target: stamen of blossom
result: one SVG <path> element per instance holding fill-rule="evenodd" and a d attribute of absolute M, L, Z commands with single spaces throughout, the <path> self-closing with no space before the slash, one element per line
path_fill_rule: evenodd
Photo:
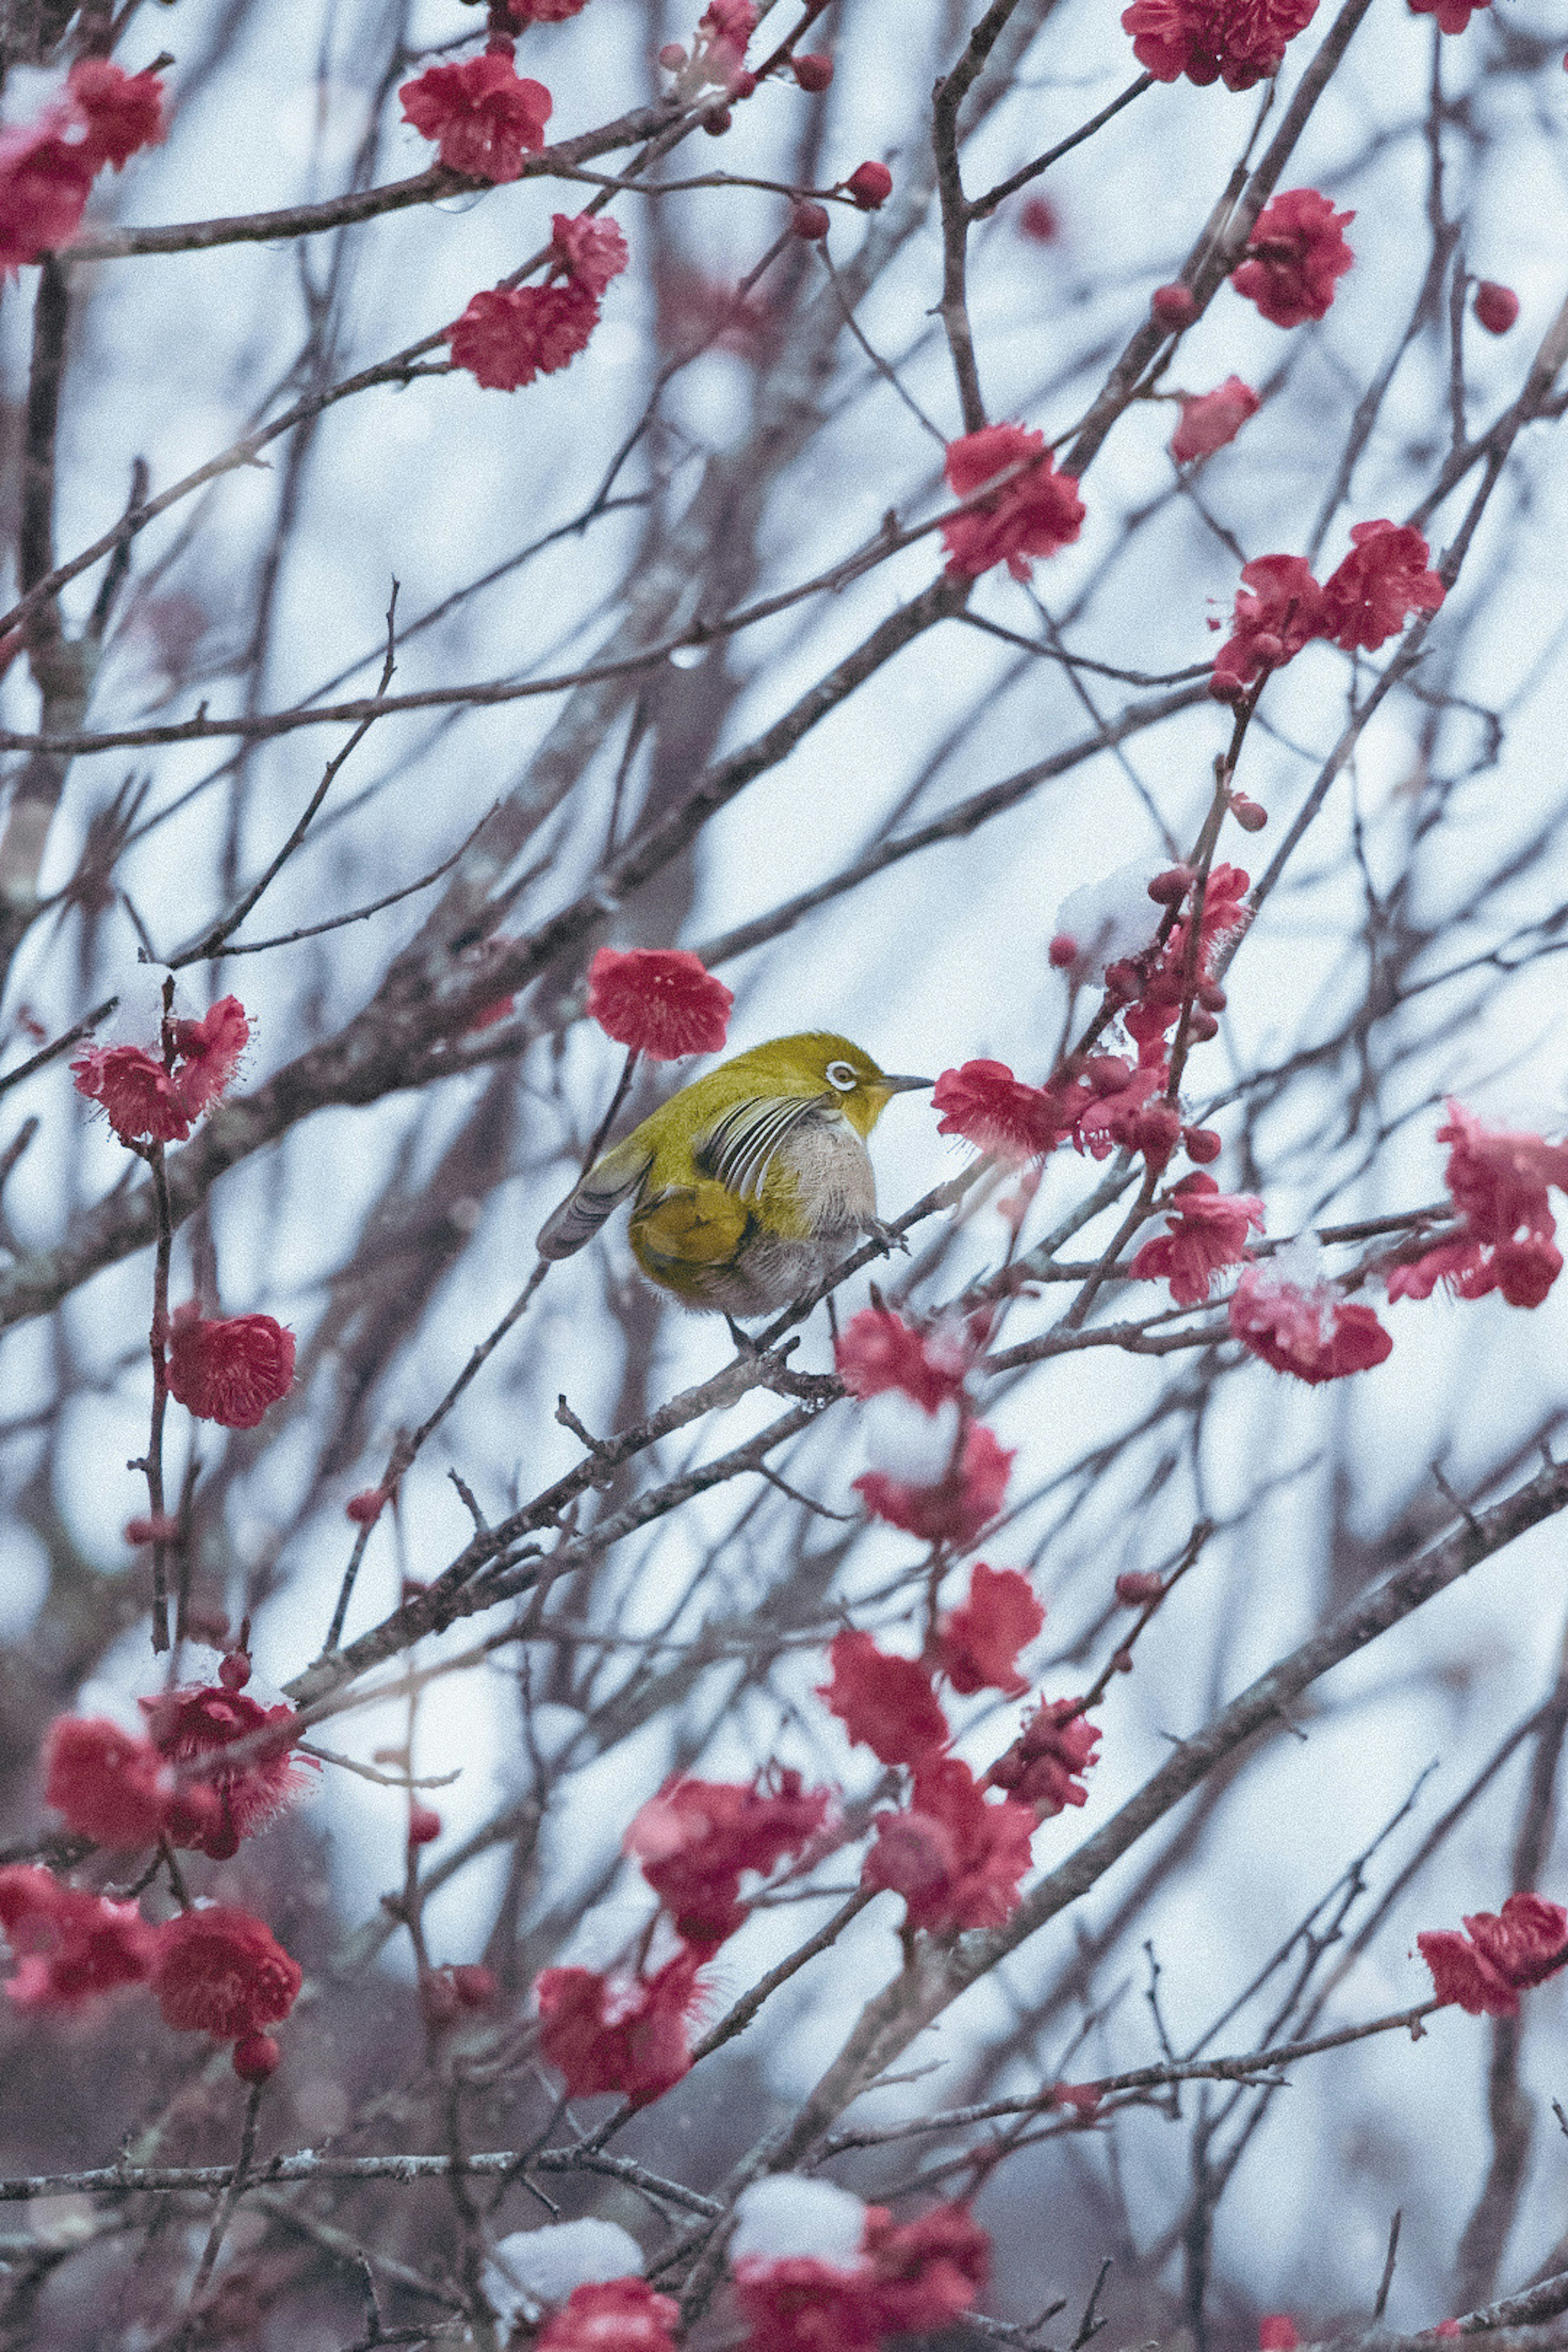
<path fill-rule="evenodd" d="M 1234 290 L 1257 305 L 1262 316 L 1285 329 L 1325 316 L 1333 300 L 1336 282 L 1353 265 L 1354 256 L 1342 232 L 1356 215 L 1353 211 L 1336 215 L 1331 201 L 1315 189 L 1296 189 L 1279 195 L 1266 206 L 1254 226 L 1245 258 L 1230 278 Z"/>
<path fill-rule="evenodd" d="M 181 1783 L 173 1798 L 166 1820 L 171 1842 L 221 1861 L 232 1857 L 241 1841 L 263 1829 L 310 1785 L 310 1775 L 321 1768 L 312 1760 L 290 1756 L 295 1714 L 286 1703 L 268 1707 L 251 1696 L 218 1685 L 179 1687 L 139 1702 L 147 1717 L 150 1738 L 161 1758 L 175 1767 L 205 1763 L 209 1769 Z M 227 1748 L 256 1738 L 256 1749 L 233 1764 L 213 1763 Z"/>
<path fill-rule="evenodd" d="M 500 288 L 473 295 L 462 316 L 447 333 L 454 364 L 471 373 L 482 387 L 511 391 L 533 383 L 539 374 L 560 372 L 585 347 L 600 315 L 597 299 L 578 281 L 571 280 L 542 287 Z"/>
<path fill-rule="evenodd" d="M 1257 412 L 1260 404 L 1258 394 L 1234 373 L 1213 391 L 1200 395 L 1181 396 L 1181 419 L 1170 444 L 1170 455 L 1179 464 L 1208 456 L 1234 440 L 1244 424 Z"/>
<path fill-rule="evenodd" d="M 550 92 L 540 82 L 518 77 L 510 57 L 488 52 L 457 65 L 433 67 L 398 90 L 405 118 L 422 136 L 437 142 L 440 163 L 456 173 L 493 183 L 511 182 L 521 177 L 522 154 L 543 147 L 545 124 L 553 110 Z"/>
<path fill-rule="evenodd" d="M 135 1902 L 119 1902 L 63 1885 L 49 1871 L 30 1864 L 0 1866 L 0 1924 L 16 1963 L 5 1990 L 14 2007 L 23 2011 L 78 2010 L 92 1998 L 147 1979 L 157 1944 L 157 1931 L 142 1918 Z"/>
<path fill-rule="evenodd" d="M 1169 1279 L 1173 1301 L 1183 1307 L 1199 1305 L 1209 1297 L 1214 1273 L 1246 1257 L 1247 1230 L 1264 1231 L 1263 1203 L 1258 1196 L 1225 1196 L 1213 1178 L 1198 1171 L 1179 1181 L 1167 1197 L 1167 1232 L 1145 1243 L 1132 1260 L 1128 1273 L 1134 1280 Z"/>
<path fill-rule="evenodd" d="M 1203 88 L 1222 78 L 1229 90 L 1242 92 L 1279 71 L 1287 44 L 1307 27 L 1316 12 L 1317 0 L 1136 0 L 1121 16 L 1122 28 L 1133 36 L 1133 51 L 1140 63 L 1158 80 L 1170 83 L 1182 75 Z"/>
<path fill-rule="evenodd" d="M 60 1812 L 71 1832 L 111 1849 L 129 1850 L 154 1844 L 165 1830 L 175 1783 L 165 1759 L 152 1743 L 105 1718 L 61 1717 L 49 1726 L 41 1752 L 46 1802 Z"/>
<path fill-rule="evenodd" d="M 647 1980 L 610 1977 L 579 1967 L 550 1968 L 540 1974 L 535 1990 L 542 2026 L 540 2047 L 544 2060 L 561 2072 L 571 2097 L 616 2091 L 639 2106 L 656 2099 L 683 2077 L 691 2065 L 686 2024 L 700 1996 L 694 1955 L 683 1950 Z"/>
<path fill-rule="evenodd" d="M 166 2023 L 177 2030 L 205 2032 L 220 2039 L 243 2039 L 288 2018 L 302 1982 L 302 1970 L 257 1916 L 232 1906 L 209 1906 L 181 1912 L 159 1929 L 150 1983 Z"/>
<path fill-rule="evenodd" d="M 1030 1843 L 1037 1822 L 1032 1808 L 1007 1796 L 992 1802 L 962 1759 L 944 1755 L 916 1769 L 910 1808 L 875 1816 L 875 1838 L 862 1866 L 862 1885 L 896 1892 L 906 1899 L 908 1925 L 938 1933 L 1004 1924 L 1018 1905 L 1020 1881 L 1031 1864 Z"/>
<path fill-rule="evenodd" d="M 613 1040 L 658 1061 L 720 1050 L 725 1043 L 734 992 L 707 971 L 694 952 L 674 950 L 634 950 L 623 952 L 605 947 L 596 951 L 588 971 L 587 1012 Z"/>
<path fill-rule="evenodd" d="M 1054 1817 L 1068 1805 L 1082 1807 L 1089 1792 L 1080 1776 L 1098 1762 L 1099 1728 L 1084 1717 L 1081 1700 L 1067 1698 L 1052 1702 L 1043 1701 L 1011 1748 L 991 1767 L 988 1779 L 1034 1809 L 1041 1818 Z"/>
<path fill-rule="evenodd" d="M 268 1409 L 289 1391 L 294 1377 L 295 1341 L 293 1333 L 265 1314 L 249 1314 L 225 1319 L 203 1319 L 198 1303 L 189 1300 L 172 1318 L 168 1341 L 167 1381 L 170 1393 L 196 1417 L 233 1428 L 250 1429 L 258 1424 Z"/>
<path fill-rule="evenodd" d="M 1016 1697 L 1028 1689 L 1028 1680 L 1017 1672 L 1017 1654 L 1038 1635 L 1047 1614 L 1025 1576 L 1016 1570 L 994 1570 L 981 1561 L 973 1569 L 968 1599 L 939 1621 L 935 1643 L 936 1661 L 960 1696 L 969 1696 L 988 1687 Z"/>
<path fill-rule="evenodd" d="M 897 1528 L 928 1541 L 950 1544 L 961 1550 L 968 1549 L 1002 1508 L 1015 1452 L 1004 1449 L 991 1430 L 981 1423 L 970 1427 L 956 1465 L 939 1482 L 930 1485 L 905 1485 L 879 1471 L 868 1471 L 853 1482 L 869 1511 Z"/>
<path fill-rule="evenodd" d="M 1026 581 L 1032 573 L 1031 557 L 1048 557 L 1077 540 L 1086 512 L 1073 477 L 1057 473 L 1041 433 L 1007 424 L 982 427 L 948 445 L 943 472 L 957 497 L 966 499 L 1007 468 L 1032 458 L 1039 460 L 978 505 L 943 523 L 941 536 L 949 554 L 948 576 L 974 578 L 1004 561 L 1015 580 Z"/>
<path fill-rule="evenodd" d="M 1520 1990 L 1539 1985 L 1568 1961 L 1568 1909 L 1528 1891 L 1506 1898 L 1500 1916 L 1483 1913 L 1464 1917 L 1465 1936 L 1452 1930 L 1426 1931 L 1416 1936 L 1417 1947 L 1432 1972 L 1436 1993 L 1441 2001 L 1458 2004 L 1468 2013 L 1500 2017 L 1518 2014 Z"/>
<path fill-rule="evenodd" d="M 1451 1145 L 1446 1177 L 1456 1212 L 1463 1220 L 1461 1234 L 1389 1274 L 1388 1297 L 1426 1298 L 1440 1280 L 1458 1297 L 1474 1300 L 1496 1289 L 1512 1305 L 1531 1308 L 1542 1304 L 1563 1268 L 1563 1257 L 1552 1240 L 1556 1227 L 1548 1195 L 1552 1185 L 1568 1194 L 1568 1144 L 1551 1145 L 1535 1134 L 1488 1129 L 1458 1101 L 1448 1100 L 1448 1123 L 1437 1130 L 1437 1139 Z"/>
<path fill-rule="evenodd" d="M 851 1744 L 866 1744 L 882 1763 L 920 1766 L 931 1760 L 947 1746 L 951 1731 L 925 1666 L 919 1662 L 882 1653 L 868 1633 L 847 1628 L 836 1636 L 829 1651 L 830 1680 L 816 1691 L 844 1723 Z"/>
<path fill-rule="evenodd" d="M 1321 633 L 1345 651 L 1377 649 L 1389 637 L 1402 631 L 1410 612 L 1436 610 L 1445 601 L 1446 588 L 1436 573 L 1426 568 L 1429 551 L 1426 541 L 1417 530 L 1380 519 L 1352 526 L 1352 551 L 1323 584 Z"/>
<path fill-rule="evenodd" d="M 1271 1367 L 1314 1385 L 1371 1369 L 1383 1362 L 1392 1351 L 1392 1339 L 1370 1307 L 1343 1302 L 1331 1284 L 1300 1266 L 1296 1250 L 1284 1251 L 1271 1263 L 1248 1265 L 1228 1303 L 1231 1333 Z"/>
<path fill-rule="evenodd" d="M 677 1934 L 692 1951 L 707 1959 L 743 1923 L 748 1912 L 739 1899 L 740 1876 L 747 1871 L 768 1874 L 786 1854 L 798 1853 L 821 1827 L 828 1812 L 828 1790 L 805 1790 L 799 1772 L 782 1770 L 776 1789 L 674 1778 L 634 1816 L 623 1840 L 624 1851 L 640 1860 L 644 1877 L 666 1905 Z"/>
<path fill-rule="evenodd" d="M 1058 1106 L 1047 1091 L 1017 1080 L 1005 1064 L 980 1058 L 942 1073 L 932 1088 L 932 1104 L 942 1114 L 938 1134 L 957 1134 L 981 1150 L 1016 1164 L 1046 1156 L 1061 1139 L 1067 1128 Z"/>

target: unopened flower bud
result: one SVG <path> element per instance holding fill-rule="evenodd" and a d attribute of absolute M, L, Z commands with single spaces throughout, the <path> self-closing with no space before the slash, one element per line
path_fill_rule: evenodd
<path fill-rule="evenodd" d="M 1071 935 L 1064 932 L 1057 934 L 1049 942 L 1048 961 L 1054 969 L 1066 969 L 1076 961 L 1079 951 L 1079 943 Z"/>
<path fill-rule="evenodd" d="M 702 130 L 712 136 L 721 135 L 731 128 L 732 120 L 731 112 L 727 106 L 716 105 L 706 109 L 700 119 Z"/>
<path fill-rule="evenodd" d="M 1114 1055 L 1100 1055 L 1088 1057 L 1082 1065 L 1083 1074 L 1098 1096 L 1117 1093 L 1127 1084 L 1132 1074 L 1131 1065 L 1124 1056 Z"/>
<path fill-rule="evenodd" d="M 845 184 L 846 189 L 858 207 L 866 211 L 879 209 L 892 191 L 892 175 L 888 167 L 879 162 L 868 161 L 860 163 Z"/>
<path fill-rule="evenodd" d="M 824 91 L 830 86 L 834 73 L 833 61 L 825 55 L 809 53 L 796 56 L 792 59 L 792 68 L 797 83 L 802 89 L 813 93 Z"/>
<path fill-rule="evenodd" d="M 345 1507 L 345 1515 L 352 1523 L 362 1526 L 374 1525 L 387 1499 L 384 1490 L 379 1486 L 361 1491 L 351 1497 Z"/>
<path fill-rule="evenodd" d="M 1120 1002 L 1130 1003 L 1141 994 L 1142 982 L 1136 967 L 1130 960 L 1121 959 L 1108 964 L 1105 979 L 1108 992 Z"/>
<path fill-rule="evenodd" d="M 1268 824 L 1268 812 L 1263 806 L 1247 795 L 1232 793 L 1229 798 L 1230 811 L 1239 824 L 1247 832 L 1258 832 Z"/>
<path fill-rule="evenodd" d="M 799 202 L 794 208 L 790 224 L 792 235 L 805 241 L 819 241 L 827 236 L 830 225 L 828 211 L 819 202 Z"/>
<path fill-rule="evenodd" d="M 1163 871 L 1150 880 L 1147 886 L 1147 895 L 1159 905 L 1179 906 L 1195 878 L 1194 868 L 1182 863 Z"/>
<path fill-rule="evenodd" d="M 1219 1156 L 1223 1148 L 1222 1139 L 1216 1132 L 1204 1128 L 1194 1127 L 1184 1129 L 1183 1139 L 1187 1156 L 1201 1166 L 1211 1162 Z"/>
<path fill-rule="evenodd" d="M 280 2046 L 274 2037 L 260 2032 L 253 2032 L 243 2036 L 236 2042 L 232 2055 L 232 2064 L 237 2077 L 247 2084 L 258 2084 L 267 2081 L 277 2069 L 281 2058 Z"/>
<path fill-rule="evenodd" d="M 177 1535 L 179 1523 L 176 1517 L 165 1513 L 154 1513 L 131 1518 L 123 1530 L 126 1543 L 138 1547 L 145 1546 L 160 1541 L 169 1542 Z"/>
<path fill-rule="evenodd" d="M 1189 1037 L 1194 1042 L 1206 1042 L 1218 1034 L 1218 1022 L 1213 1014 L 1195 1007 L 1190 1017 L 1188 1030 Z"/>
<path fill-rule="evenodd" d="M 251 1677 L 251 1661 L 243 1651 L 234 1651 L 223 1657 L 218 1667 L 218 1679 L 223 1687 L 232 1693 L 244 1688 Z"/>
<path fill-rule="evenodd" d="M 440 1836 L 442 1828 L 441 1817 L 434 1809 L 416 1803 L 411 1807 L 408 1821 L 407 1840 L 411 1847 L 427 1844 Z"/>
<path fill-rule="evenodd" d="M 1133 1671 L 1133 1658 L 1131 1651 L 1124 1646 L 1114 1653 L 1110 1662 L 1115 1672 L 1125 1675 L 1130 1674 Z"/>
<path fill-rule="evenodd" d="M 1279 663 L 1284 653 L 1283 641 L 1271 631 L 1260 631 L 1249 639 L 1249 649 L 1263 666 L 1270 667 Z"/>
<path fill-rule="evenodd" d="M 1490 334 L 1499 335 L 1508 332 L 1517 320 L 1520 309 L 1520 299 L 1512 289 L 1496 281 L 1482 281 L 1476 288 L 1473 307 L 1478 322 Z"/>
<path fill-rule="evenodd" d="M 1188 288 L 1179 283 L 1172 283 L 1158 288 L 1152 298 L 1151 310 L 1157 322 L 1168 331 L 1175 331 L 1191 323 L 1197 314 L 1196 299 Z"/>
<path fill-rule="evenodd" d="M 757 87 L 757 76 L 747 69 L 742 69 L 730 83 L 729 87 L 731 97 L 740 100 L 747 99 L 753 94 Z"/>
<path fill-rule="evenodd" d="M 680 44 L 672 42 L 663 46 L 658 52 L 658 63 L 668 72 L 678 72 L 684 68 L 688 62 L 688 53 Z"/>
<path fill-rule="evenodd" d="M 464 1964 L 453 1967 L 450 1971 L 451 1981 L 458 2001 L 462 2007 L 478 2010 L 488 2007 L 496 1997 L 498 1987 L 493 1971 L 485 1964 Z"/>
<path fill-rule="evenodd" d="M 1224 988 L 1216 982 L 1206 981 L 1200 982 L 1196 991 L 1197 1001 L 1206 1011 L 1216 1013 L 1226 1009 L 1227 998 Z"/>
<path fill-rule="evenodd" d="M 1126 1606 L 1141 1606 L 1162 1596 L 1164 1590 L 1163 1579 L 1157 1574 L 1147 1572 L 1123 1572 L 1115 1579 L 1116 1600 Z"/>

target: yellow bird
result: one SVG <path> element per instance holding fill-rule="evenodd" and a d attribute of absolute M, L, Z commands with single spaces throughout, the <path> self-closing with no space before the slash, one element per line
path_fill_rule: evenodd
<path fill-rule="evenodd" d="M 633 1195 L 629 1240 L 644 1273 L 689 1307 L 745 1318 L 769 1314 L 788 1304 L 835 1265 L 863 1234 L 877 1231 L 875 1178 L 865 1139 L 894 1094 L 932 1085 L 924 1077 L 888 1075 L 841 1034 L 809 1033 L 776 1040 L 737 1056 L 679 1091 L 590 1168 L 538 1234 L 538 1249 L 545 1259 L 566 1258 L 584 1244 L 620 1202 Z"/>

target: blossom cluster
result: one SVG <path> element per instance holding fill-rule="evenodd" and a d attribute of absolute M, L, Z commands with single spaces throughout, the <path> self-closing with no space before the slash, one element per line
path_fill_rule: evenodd
<path fill-rule="evenodd" d="M 1519 2012 L 1519 1991 L 1539 1985 L 1568 1962 L 1568 1909 L 1528 1891 L 1509 1895 L 1500 1915 L 1482 1913 L 1464 1917 L 1464 1933 L 1453 1930 L 1425 1931 L 1416 1936 L 1417 1946 L 1432 1974 L 1438 2001 L 1457 2004 L 1472 2015 L 1511 2016 Z"/>
<path fill-rule="evenodd" d="M 118 1139 L 125 1144 L 183 1142 L 188 1139 L 193 1123 L 218 1101 L 235 1076 L 252 1031 L 240 1000 L 231 995 L 219 1000 L 205 1015 L 196 1019 L 169 1018 L 164 1022 L 164 1050 L 159 1054 L 135 1043 L 88 1047 L 69 1065 L 77 1091 L 101 1108 Z"/>
<path fill-rule="evenodd" d="M 1210 690 L 1220 699 L 1238 701 L 1257 679 L 1287 665 L 1311 640 L 1323 638 L 1347 652 L 1375 650 L 1404 628 L 1412 613 L 1436 611 L 1446 597 L 1444 583 L 1428 566 L 1427 541 L 1414 528 L 1381 519 L 1352 527 L 1352 551 L 1321 585 L 1303 558 L 1281 553 L 1257 558 L 1244 566 L 1228 638 L 1215 660 Z"/>
<path fill-rule="evenodd" d="M 959 499 L 971 499 L 999 476 L 1018 469 L 994 492 L 943 523 L 941 536 L 948 551 L 947 574 L 954 578 L 974 578 L 1004 561 L 1014 579 L 1026 582 L 1032 572 L 1031 557 L 1049 557 L 1077 540 L 1086 512 L 1073 477 L 1056 470 L 1040 432 L 1007 423 L 981 427 L 947 446 L 944 471 L 947 483 Z"/>
<path fill-rule="evenodd" d="M 585 214 L 575 217 L 554 215 L 551 260 L 559 276 L 542 286 L 502 286 L 476 294 L 447 335 L 454 364 L 472 373 L 482 387 L 510 391 L 532 383 L 539 374 L 560 372 L 584 348 L 600 316 L 600 299 L 612 278 L 626 269 L 628 257 L 625 237 L 616 223 Z"/>
<path fill-rule="evenodd" d="M 163 81 L 152 71 L 131 75 L 104 58 L 83 58 L 71 68 L 60 94 L 33 122 L 0 130 L 0 275 L 11 273 L 72 241 L 97 175 L 108 166 L 119 171 L 135 152 L 163 141 Z"/>
<path fill-rule="evenodd" d="M 910 2222 L 895 2223 L 888 2208 L 868 2205 L 830 2182 L 784 2174 L 756 2182 L 741 2193 L 730 2253 L 737 2305 L 750 2329 L 742 2352 L 874 2352 L 887 2336 L 922 2335 L 948 2326 L 972 2305 L 988 2279 L 990 2240 L 963 2204 L 940 2205 Z"/>
<path fill-rule="evenodd" d="M 1551 1145 L 1531 1133 L 1488 1129 L 1460 1103 L 1449 1100 L 1447 1123 L 1437 1129 L 1437 1140 L 1451 1145 L 1446 1178 L 1459 1227 L 1458 1234 L 1387 1274 L 1389 1298 L 1427 1298 L 1440 1281 L 1458 1297 L 1474 1300 L 1496 1289 L 1511 1305 L 1533 1308 L 1543 1301 L 1563 1268 L 1549 1195 L 1552 1185 L 1568 1193 L 1568 1144 Z"/>
<path fill-rule="evenodd" d="M 698 1971 L 743 1924 L 749 1911 L 739 1892 L 746 1873 L 765 1875 L 808 1847 L 828 1816 L 828 1791 L 804 1788 L 799 1773 L 786 1770 L 749 1786 L 674 1778 L 636 1814 L 625 1836 L 624 1850 L 639 1862 L 645 1880 L 661 1900 L 660 1922 L 675 1942 L 672 1955 L 650 1966 L 647 1937 L 635 1966 L 605 1972 L 572 1966 L 546 1969 L 535 1983 L 542 2055 L 562 2073 L 572 2096 L 616 2090 L 638 2105 L 658 2097 L 684 2075 L 691 2063 L 687 2026 L 701 1997 Z"/>
<path fill-rule="evenodd" d="M 1133 36 L 1133 55 L 1158 81 L 1171 82 L 1183 76 L 1204 88 L 1221 79 L 1231 91 L 1243 91 L 1278 72 L 1288 44 L 1308 26 L 1316 13 L 1317 0 L 1137 0 L 1121 14 L 1122 28 Z"/>

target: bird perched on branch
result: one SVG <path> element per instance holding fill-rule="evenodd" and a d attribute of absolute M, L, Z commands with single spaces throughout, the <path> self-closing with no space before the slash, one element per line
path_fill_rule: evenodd
<path fill-rule="evenodd" d="M 537 1237 L 542 1257 L 561 1259 L 582 1248 L 620 1202 L 631 1197 L 630 1244 L 646 1275 L 688 1307 L 744 1318 L 769 1314 L 789 1303 L 833 1266 L 861 1234 L 877 1231 L 875 1176 L 864 1140 L 894 1095 L 934 1083 L 922 1077 L 887 1075 L 861 1050 L 837 1034 L 810 1033 L 776 1040 L 737 1056 L 678 1092 L 590 1167 Z"/>

